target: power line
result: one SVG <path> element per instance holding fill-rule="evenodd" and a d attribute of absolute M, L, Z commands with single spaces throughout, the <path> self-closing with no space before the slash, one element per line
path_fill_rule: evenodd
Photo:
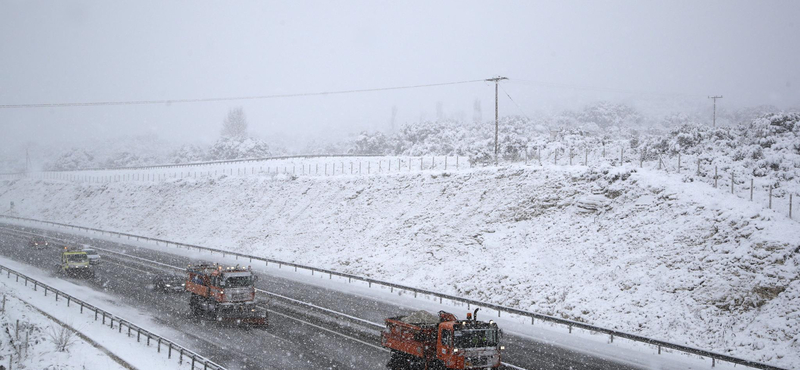
<path fill-rule="evenodd" d="M 500 87 L 511 101 L 515 104 L 523 115 L 530 121 L 531 121 L 530 117 L 528 116 L 527 115 L 522 108 L 509 94 L 501 85 Z"/>
<path fill-rule="evenodd" d="M 187 99 L 153 100 L 117 101 L 54 103 L 16 104 L 10 104 L 0 105 L 0 109 L 29 108 L 49 108 L 72 107 L 105 106 L 142 105 L 186 103 L 216 102 L 225 101 L 257 100 L 270 99 L 314 96 L 338 95 L 347 94 L 421 88 L 423 88 L 473 83 L 486 81 L 484 79 L 474 80 L 403 86 L 347 90 L 320 92 L 266 95 L 258 96 L 228 97 Z"/>
<path fill-rule="evenodd" d="M 538 87 L 549 88 L 554 88 L 587 91 L 594 91 L 618 93 L 631 94 L 642 94 L 660 96 L 676 96 L 699 97 L 702 95 L 675 92 L 666 92 L 648 91 L 630 90 L 615 88 L 582 85 L 566 84 L 541 81 L 523 80 L 515 79 L 514 82 L 521 84 Z"/>

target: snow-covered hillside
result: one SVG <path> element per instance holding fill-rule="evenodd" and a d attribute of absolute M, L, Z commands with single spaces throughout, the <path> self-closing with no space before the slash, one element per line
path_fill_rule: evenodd
<path fill-rule="evenodd" d="M 268 176 L 170 180 L 166 182 L 90 184 L 43 180 L 14 180 L 0 185 L 0 204 L 15 202 L 17 215 L 89 226 L 222 248 L 354 273 L 601 325 L 787 367 L 800 367 L 800 247 L 800 225 L 781 214 L 699 182 L 685 182 L 685 178 L 633 167 L 548 167 L 514 165 L 503 168 L 472 169 L 453 173 L 439 172 L 364 176 L 312 177 Z"/>

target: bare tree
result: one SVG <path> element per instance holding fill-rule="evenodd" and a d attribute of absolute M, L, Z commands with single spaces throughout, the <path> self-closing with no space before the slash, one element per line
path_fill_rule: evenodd
<path fill-rule="evenodd" d="M 247 121 L 242 107 L 237 107 L 229 110 L 228 114 L 223 123 L 223 126 L 221 134 L 223 137 L 235 139 L 243 139 L 247 137 Z"/>
<path fill-rule="evenodd" d="M 47 334 L 48 336 L 56 347 L 57 351 L 61 352 L 65 352 L 76 340 L 75 336 L 75 332 L 64 326 L 51 326 Z"/>
<path fill-rule="evenodd" d="M 473 122 L 478 123 L 482 122 L 482 112 L 481 103 L 480 99 L 475 99 L 474 103 L 473 104 Z"/>

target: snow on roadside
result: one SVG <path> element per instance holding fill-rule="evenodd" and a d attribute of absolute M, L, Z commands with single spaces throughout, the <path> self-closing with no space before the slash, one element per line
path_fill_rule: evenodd
<path fill-rule="evenodd" d="M 11 359 L 13 369 L 23 369 L 27 368 L 42 369 L 61 369 L 65 370 L 78 369 L 127 369 L 95 346 L 74 334 L 70 336 L 65 351 L 59 351 L 56 341 L 63 328 L 60 324 L 43 315 L 26 303 L 15 297 L 13 289 L 8 289 L 5 282 L 0 279 L 0 294 L 6 297 L 5 310 L 0 317 L 0 326 L 3 330 L 0 334 L 0 365 L 8 366 Z"/>
<path fill-rule="evenodd" d="M 21 363 L 14 362 L 14 369 L 21 369 L 20 364 L 30 368 L 57 369 L 128 369 L 111 358 L 104 350 L 110 352 L 134 368 L 143 369 L 189 369 L 191 364 L 184 361 L 182 367 L 175 358 L 169 360 L 164 353 L 158 354 L 154 346 L 147 347 L 144 343 L 137 343 L 135 338 L 128 338 L 125 333 L 119 333 L 95 321 L 93 315 L 86 311 L 83 315 L 75 304 L 68 308 L 64 299 L 55 302 L 53 293 L 45 297 L 41 288 L 37 292 L 20 281 L 16 283 L 13 274 L 9 280 L 4 274 L 0 278 L 0 292 L 7 294 L 7 312 L 0 317 L 0 325 L 8 324 L 16 325 L 16 319 L 33 326 L 29 343 L 33 344 L 28 355 L 24 357 Z M 146 328 L 159 327 L 150 320 L 149 316 L 129 307 L 120 306 L 112 297 L 72 283 L 51 277 L 44 271 L 0 256 L 0 264 L 18 271 L 22 271 L 29 276 L 133 322 Z M 101 346 L 97 347 L 86 341 L 76 337 L 73 345 L 67 348 L 67 352 L 56 352 L 48 332 L 52 328 L 61 328 L 58 324 L 35 310 L 40 310 L 73 328 Z M 179 338 L 179 334 L 161 327 L 152 331 L 169 338 Z M 0 340 L 7 340 L 6 333 L 0 333 Z M 13 328 L 9 326 L 9 330 L 13 333 Z M 6 351 L 0 350 L 3 355 Z"/>
<path fill-rule="evenodd" d="M 296 178 L 285 176 L 242 178 L 221 176 L 202 180 L 186 179 L 157 183 L 76 184 L 54 181 L 13 181 L 0 188 L 0 202 L 15 201 L 20 216 L 101 228 L 222 248 L 359 274 L 609 327 L 786 367 L 800 366 L 800 301 L 798 277 L 800 234 L 796 222 L 702 183 L 685 183 L 679 178 L 654 171 L 612 167 L 513 167 L 508 168 L 364 177 Z"/>

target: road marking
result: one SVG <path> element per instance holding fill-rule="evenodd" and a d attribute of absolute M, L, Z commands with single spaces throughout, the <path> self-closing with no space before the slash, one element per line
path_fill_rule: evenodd
<path fill-rule="evenodd" d="M 274 311 L 269 312 L 294 320 L 327 332 L 346 338 L 351 340 L 374 348 L 385 352 L 389 352 L 389 350 L 383 347 L 351 337 L 341 333 L 336 332 L 320 326 L 285 314 Z"/>

